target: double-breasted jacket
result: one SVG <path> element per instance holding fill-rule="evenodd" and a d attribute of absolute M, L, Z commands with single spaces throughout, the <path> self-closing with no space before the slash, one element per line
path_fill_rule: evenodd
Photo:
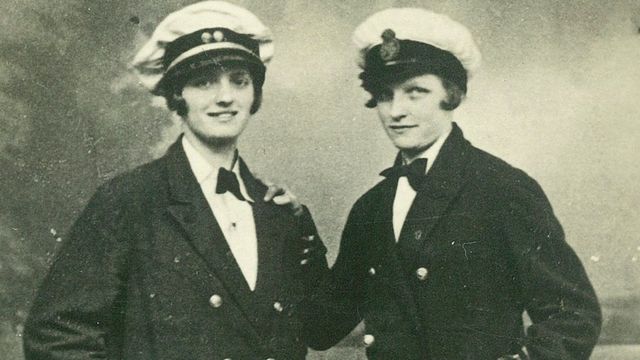
<path fill-rule="evenodd" d="M 473 146 L 465 138 L 456 124 L 443 146 L 410 208 L 397 243 L 393 232 L 392 217 L 397 180 L 384 179 L 360 198 L 350 212 L 342 237 L 339 255 L 332 269 L 332 276 L 314 297 L 319 316 L 313 322 L 324 328 L 319 348 L 331 346 L 348 333 L 359 321 L 364 320 L 366 331 L 364 339 L 369 359 L 380 359 L 495 360 L 504 355 L 528 353 L 531 359 L 588 359 L 600 332 L 601 316 L 597 298 L 579 259 L 565 240 L 563 230 L 540 186 L 524 172 Z M 525 310 L 533 323 L 525 330 L 522 317 Z"/>
<path fill-rule="evenodd" d="M 108 182 L 99 189 L 73 227 L 41 287 L 28 318 L 24 336 L 26 359 L 184 359 L 304 359 L 307 351 L 304 326 L 300 314 L 308 277 L 315 269 L 300 270 L 297 248 L 302 235 L 315 234 L 315 227 L 308 211 L 299 219 L 288 208 L 261 201 L 267 188 L 253 176 L 242 161 L 240 171 L 248 192 L 255 201 L 253 208 L 258 244 L 258 277 L 255 291 L 250 291 L 193 173 L 178 140 L 165 156 Z M 314 264 L 320 271 L 327 265 L 321 261 Z"/>

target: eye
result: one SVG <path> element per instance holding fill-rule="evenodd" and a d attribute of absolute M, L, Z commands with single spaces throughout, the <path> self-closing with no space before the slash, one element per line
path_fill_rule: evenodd
<path fill-rule="evenodd" d="M 235 72 L 230 75 L 230 82 L 235 85 L 239 87 L 245 87 L 251 84 L 252 83 L 252 79 L 249 73 L 242 71 L 238 72 Z"/>
<path fill-rule="evenodd" d="M 428 89 L 420 86 L 412 86 L 405 89 L 405 93 L 412 97 L 418 97 L 424 95 L 425 95 L 431 92 L 432 91 Z"/>
<path fill-rule="evenodd" d="M 189 86 L 200 88 L 206 88 L 210 86 L 213 82 L 214 81 L 206 77 L 199 77 L 197 78 L 192 79 L 186 84 Z"/>

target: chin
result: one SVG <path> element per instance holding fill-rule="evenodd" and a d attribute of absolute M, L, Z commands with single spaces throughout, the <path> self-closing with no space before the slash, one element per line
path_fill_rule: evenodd
<path fill-rule="evenodd" d="M 426 144 L 421 143 L 419 144 L 401 144 L 403 145 L 397 144 L 396 146 L 400 151 L 405 153 L 409 155 L 416 155 L 421 153 L 427 150 L 430 146 L 430 144 L 424 145 Z"/>
<path fill-rule="evenodd" d="M 215 146 L 228 145 L 228 144 L 236 142 L 238 136 L 234 136 L 226 134 L 216 134 L 214 135 L 210 134 L 204 135 L 206 134 L 196 134 L 196 135 L 200 141 L 208 145 Z"/>
<path fill-rule="evenodd" d="M 412 142 L 398 141 L 393 143 L 398 150 L 410 152 L 419 150 L 421 147 L 420 145 Z"/>

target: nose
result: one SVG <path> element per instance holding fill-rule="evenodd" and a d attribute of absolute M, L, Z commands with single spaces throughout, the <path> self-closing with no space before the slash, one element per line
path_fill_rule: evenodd
<path fill-rule="evenodd" d="M 390 110 L 389 114 L 393 121 L 399 121 L 403 119 L 407 115 L 406 110 L 405 102 L 403 97 L 401 93 L 397 91 L 394 91 L 394 94 L 390 104 Z"/>
<path fill-rule="evenodd" d="M 233 91 L 232 87 L 230 83 L 226 78 L 220 81 L 218 89 L 216 93 L 215 100 L 217 105 L 222 107 L 226 107 L 230 106 L 233 102 Z"/>

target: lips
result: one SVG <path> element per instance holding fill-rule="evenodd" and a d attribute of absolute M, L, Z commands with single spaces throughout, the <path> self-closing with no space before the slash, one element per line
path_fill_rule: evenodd
<path fill-rule="evenodd" d="M 392 131 L 400 133 L 416 127 L 418 126 L 416 125 L 399 125 L 395 124 L 397 125 L 389 125 L 389 127 Z"/>
<path fill-rule="evenodd" d="M 207 116 L 221 120 L 229 120 L 233 118 L 239 112 L 235 111 L 222 111 L 218 112 L 207 112 Z"/>

